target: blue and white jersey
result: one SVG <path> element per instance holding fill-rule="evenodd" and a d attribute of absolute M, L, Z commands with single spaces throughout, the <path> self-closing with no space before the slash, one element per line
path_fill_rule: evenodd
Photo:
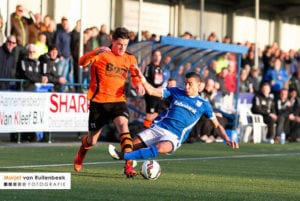
<path fill-rule="evenodd" d="M 168 110 L 160 114 L 158 118 L 157 117 L 155 121 L 155 125 L 165 129 L 177 135 L 178 139 L 181 143 L 185 141 L 193 127 L 197 122 L 203 114 L 210 119 L 215 118 L 212 107 L 208 101 L 204 99 L 199 95 L 194 97 L 187 96 L 185 90 L 180 89 L 176 87 L 173 88 L 167 88 L 163 89 L 163 98 L 169 98 L 171 102 Z"/>

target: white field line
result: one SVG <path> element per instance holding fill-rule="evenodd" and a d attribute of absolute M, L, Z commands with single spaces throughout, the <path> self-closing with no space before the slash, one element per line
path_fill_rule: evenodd
<path fill-rule="evenodd" d="M 183 161 L 202 160 L 208 160 L 227 159 L 234 159 L 253 158 L 260 158 L 271 157 L 290 156 L 295 156 L 300 155 L 300 153 L 282 153 L 278 154 L 260 154 L 244 155 L 240 155 L 222 156 L 202 157 L 182 158 L 162 159 L 155 159 L 158 161 Z M 13 166 L 1 167 L 0 165 L 0 170 L 3 169 L 12 169 L 25 168 L 23 169 L 30 168 L 50 167 L 52 167 L 73 166 L 73 163 L 67 163 L 63 164 L 55 164 L 35 165 L 27 165 Z M 112 161 L 91 162 L 84 163 L 84 165 L 99 165 L 112 164 L 123 163 L 123 161 L 112 160 Z M 143 160 L 138 160 L 141 161 Z"/>

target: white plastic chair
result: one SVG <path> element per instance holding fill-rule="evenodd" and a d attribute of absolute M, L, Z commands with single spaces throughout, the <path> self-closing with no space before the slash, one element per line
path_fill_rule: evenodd
<path fill-rule="evenodd" d="M 252 114 L 252 118 L 253 124 L 252 122 L 253 132 L 253 143 L 260 143 L 265 140 L 268 127 L 267 126 L 264 122 L 263 120 L 263 116 L 261 115 L 256 114 Z"/>
<path fill-rule="evenodd" d="M 251 135 L 253 128 L 252 124 L 252 120 L 251 111 L 247 108 L 240 108 L 239 113 L 239 132 L 240 136 L 239 137 L 241 142 L 249 142 L 250 140 Z"/>
<path fill-rule="evenodd" d="M 253 141 L 253 143 L 261 143 L 265 138 L 267 131 L 267 126 L 263 121 L 263 115 L 253 114 L 249 108 L 240 108 L 239 113 L 239 126 L 240 140 L 245 143 Z"/>

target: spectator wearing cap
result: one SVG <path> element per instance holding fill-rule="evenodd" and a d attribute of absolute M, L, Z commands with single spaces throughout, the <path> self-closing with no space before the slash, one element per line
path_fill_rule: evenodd
<path fill-rule="evenodd" d="M 15 64 L 14 55 L 14 50 L 17 44 L 16 39 L 16 37 L 12 35 L 13 36 L 8 36 L 6 41 L 0 48 L 0 78 L 14 78 L 15 73 L 14 62 Z M 9 82 L 0 82 L 0 90 L 9 90 Z"/>

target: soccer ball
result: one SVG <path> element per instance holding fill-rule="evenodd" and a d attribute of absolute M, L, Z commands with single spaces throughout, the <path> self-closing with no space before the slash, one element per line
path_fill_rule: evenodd
<path fill-rule="evenodd" d="M 161 168 L 159 163 L 155 160 L 145 160 L 140 167 L 140 174 L 146 179 L 151 180 L 155 180 L 160 176 L 161 172 Z"/>

